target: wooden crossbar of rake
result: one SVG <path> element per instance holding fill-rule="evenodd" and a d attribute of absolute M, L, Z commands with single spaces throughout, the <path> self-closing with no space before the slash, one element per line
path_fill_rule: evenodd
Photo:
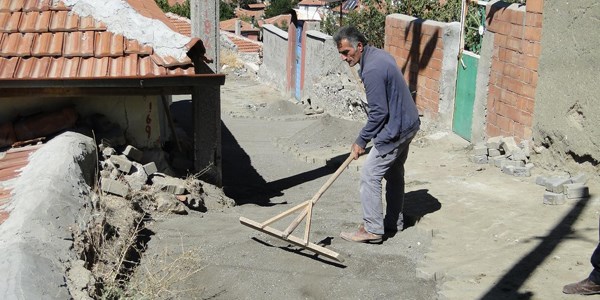
<path fill-rule="evenodd" d="M 239 219 L 242 224 L 252 228 L 289 242 L 295 245 L 340 262 L 344 262 L 338 253 L 313 243 L 309 242 L 309 236 L 311 227 L 312 213 L 313 207 L 323 194 L 347 167 L 353 159 L 351 153 L 349 156 L 312 198 L 269 219 L 261 223 L 242 217 Z M 299 215 L 295 218 L 285 230 L 281 231 L 268 226 L 273 223 L 298 211 L 300 211 Z M 302 239 L 291 234 L 306 217 L 304 236 Z"/>

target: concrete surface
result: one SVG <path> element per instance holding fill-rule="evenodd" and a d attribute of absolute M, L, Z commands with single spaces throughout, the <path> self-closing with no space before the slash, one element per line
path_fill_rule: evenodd
<path fill-rule="evenodd" d="M 8 182 L 2 182 L 12 189 L 12 199 L 10 203 L 10 216 L 0 227 L 0 299 L 69 299 L 69 295 L 64 278 L 65 270 L 64 264 L 72 258 L 71 246 L 72 242 L 70 227 L 76 226 L 80 209 L 90 195 L 90 186 L 96 163 L 95 143 L 91 138 L 72 132 L 67 132 L 56 137 L 35 152 L 30 158 L 30 162 L 23 170 L 20 176 Z"/>
<path fill-rule="evenodd" d="M 230 209 L 158 220 L 150 228 L 156 233 L 151 239 L 146 257 L 160 258 L 161 253 L 168 253 L 171 259 L 183 251 L 193 251 L 199 258 L 189 268 L 199 268 L 190 279 L 178 285 L 187 297 L 222 299 L 317 299 L 330 298 L 353 299 L 572 299 L 562 293 L 562 285 L 585 278 L 591 269 L 589 258 L 598 241 L 598 218 L 600 201 L 595 192 L 599 187 L 596 181 L 589 182 L 591 198 L 577 201 L 569 200 L 563 205 L 543 205 L 544 187 L 535 184 L 536 176 L 550 172 L 536 168 L 532 177 L 513 177 L 490 165 L 477 165 L 469 162 L 469 143 L 449 132 L 429 130 L 435 127 L 425 121 L 423 129 L 413 142 L 406 167 L 407 196 L 405 212 L 414 225 L 388 239 L 381 245 L 352 244 L 338 238 L 340 231 L 351 230 L 361 222 L 361 210 L 358 198 L 358 178 L 361 161 L 354 162 L 322 197 L 315 209 L 310 240 L 324 242 L 326 247 L 342 254 L 346 259 L 343 265 L 338 265 L 239 224 L 239 216 L 261 222 L 313 196 L 334 169 L 323 166 L 323 157 L 345 156 L 355 134 L 357 124 L 346 123 L 334 118 L 305 118 L 292 109 L 275 111 L 272 118 L 256 115 L 283 100 L 277 92 L 250 80 L 230 77 L 223 89 L 223 156 L 225 193 L 241 205 Z M 282 229 L 290 223 L 286 220 L 273 226 Z"/>

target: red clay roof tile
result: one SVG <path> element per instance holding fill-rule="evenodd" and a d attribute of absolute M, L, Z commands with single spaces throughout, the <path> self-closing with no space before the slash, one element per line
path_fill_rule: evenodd
<path fill-rule="evenodd" d="M 0 58 L 2 68 L 0 71 L 0 78 L 13 78 L 15 72 L 14 72 L 18 63 L 19 58 L 17 57 L 7 58 Z"/>
<path fill-rule="evenodd" d="M 77 77 L 77 76 L 79 72 L 79 67 L 81 58 L 79 57 L 74 57 L 72 58 L 65 58 L 64 61 L 63 69 L 62 74 L 60 77 L 71 78 Z"/>
<path fill-rule="evenodd" d="M 106 25 L 90 16 L 80 16 L 74 12 L 61 1 L 51 0 L 0 0 L 0 79 L 23 78 L 57 78 L 121 76 L 146 76 L 172 74 L 194 74 L 193 64 L 190 58 L 159 57 L 150 44 L 142 44 L 135 40 L 126 38 L 121 34 L 108 32 Z M 177 28 L 152 0 L 126 0 L 137 12 L 144 16 L 162 21 L 173 30 Z M 183 27 L 190 28 L 190 22 L 182 18 Z M 185 45 L 188 49 L 194 45 Z"/>
<path fill-rule="evenodd" d="M 48 73 L 48 78 L 60 78 L 62 74 L 65 59 L 61 57 L 57 58 L 52 59 L 50 65 Z"/>
<path fill-rule="evenodd" d="M 34 38 L 35 38 L 36 34 L 32 33 L 26 33 L 22 35 L 18 33 L 14 33 L 16 34 L 11 34 L 21 38 L 18 40 L 17 52 L 15 56 L 31 56 L 31 52 Z"/>
<path fill-rule="evenodd" d="M 37 59 L 32 59 L 34 60 L 34 64 L 33 69 L 31 74 L 31 78 L 46 78 L 48 73 L 51 61 L 51 57 L 44 57 Z"/>
<path fill-rule="evenodd" d="M 15 12 L 11 14 L 8 20 L 8 21 L 2 29 L 3 32 L 18 32 L 18 28 L 21 20 L 22 13 L 20 12 Z"/>

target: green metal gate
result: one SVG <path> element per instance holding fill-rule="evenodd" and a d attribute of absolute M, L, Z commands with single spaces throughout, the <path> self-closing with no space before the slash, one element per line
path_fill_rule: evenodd
<path fill-rule="evenodd" d="M 478 64 L 479 60 L 479 56 L 473 53 L 464 50 L 462 57 L 462 64 L 459 62 L 457 78 L 455 104 L 453 118 L 453 130 L 456 134 L 469 141 L 471 140 L 473 109 L 474 104 Z"/>

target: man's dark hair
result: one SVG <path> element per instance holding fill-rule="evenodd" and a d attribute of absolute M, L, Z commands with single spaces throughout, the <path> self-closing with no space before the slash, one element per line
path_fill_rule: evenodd
<path fill-rule="evenodd" d="M 340 44 L 342 40 L 346 39 L 355 49 L 360 41 L 365 46 L 368 42 L 364 35 L 356 28 L 350 25 L 346 26 L 342 27 L 337 31 L 333 37 L 335 43 L 338 45 Z"/>

